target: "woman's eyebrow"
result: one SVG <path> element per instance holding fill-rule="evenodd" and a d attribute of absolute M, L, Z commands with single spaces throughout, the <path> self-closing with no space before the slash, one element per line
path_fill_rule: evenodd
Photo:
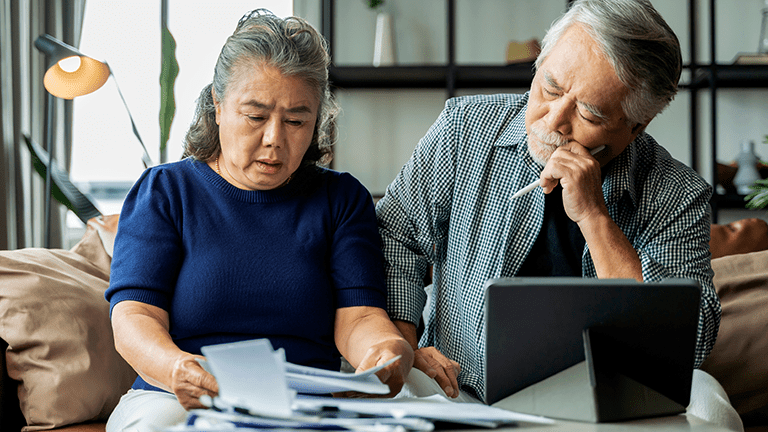
<path fill-rule="evenodd" d="M 274 104 L 269 105 L 252 99 L 247 101 L 243 103 L 243 105 L 250 106 L 259 109 L 270 110 L 274 108 Z M 312 113 L 311 108 L 305 105 L 299 105 L 299 106 L 288 108 L 286 111 L 290 113 Z"/>

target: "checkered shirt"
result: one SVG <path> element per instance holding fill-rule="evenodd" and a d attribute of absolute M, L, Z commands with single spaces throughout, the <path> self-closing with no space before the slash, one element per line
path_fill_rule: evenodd
<path fill-rule="evenodd" d="M 539 178 L 541 169 L 528 154 L 524 120 L 528 99 L 526 95 L 481 95 L 450 99 L 439 117 L 419 143 L 411 157 L 377 204 L 377 213 L 386 263 L 388 290 L 388 310 L 392 319 L 419 323 L 427 298 L 423 281 L 429 265 L 433 266 L 434 293 L 428 305 L 426 327 L 419 346 L 434 346 L 462 366 L 459 385 L 482 399 L 484 395 L 484 284 L 488 278 L 514 276 L 526 258 L 542 226 L 545 198 L 541 187 L 515 201 L 510 199 L 514 192 Z M 675 160 L 647 134 L 641 133 L 623 153 L 616 157 L 603 183 L 603 194 L 610 214 L 639 254 L 644 282 L 656 282 L 666 278 L 689 278 L 698 281 L 702 288 L 695 366 L 702 364 L 714 344 L 721 315 L 720 303 L 713 286 L 709 248 L 711 187 L 691 169 Z M 597 277 L 587 244 L 582 259 L 583 277 Z"/>

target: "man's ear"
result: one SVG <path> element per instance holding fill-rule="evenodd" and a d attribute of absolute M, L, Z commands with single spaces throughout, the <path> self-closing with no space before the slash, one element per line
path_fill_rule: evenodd
<path fill-rule="evenodd" d="M 636 135 L 643 131 L 648 124 L 649 123 L 638 123 L 632 128 L 631 133 Z"/>

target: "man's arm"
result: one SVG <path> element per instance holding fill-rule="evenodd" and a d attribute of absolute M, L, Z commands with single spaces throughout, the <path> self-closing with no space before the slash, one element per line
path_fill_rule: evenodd
<path fill-rule="evenodd" d="M 384 254 L 388 293 L 388 312 L 396 326 L 415 351 L 414 366 L 435 379 L 448 396 L 456 397 L 459 393 L 457 378 L 460 369 L 458 363 L 447 358 L 433 347 L 419 349 L 415 323 L 422 317 L 427 297 L 424 288 L 424 279 L 430 264 L 434 264 L 435 246 L 447 235 L 455 168 L 455 158 L 449 108 L 445 109 L 418 144 L 412 156 L 389 186 L 385 195 L 378 203 L 376 209 Z"/>
<path fill-rule="evenodd" d="M 713 285 L 708 245 L 711 216 L 709 204 L 711 189 L 693 173 L 677 170 L 660 170 L 648 183 L 654 189 L 649 193 L 658 194 L 653 215 L 644 222 L 642 231 L 630 242 L 608 214 L 603 198 L 599 166 L 582 146 L 570 145 L 557 149 L 542 173 L 542 185 L 548 193 L 559 181 L 563 186 L 563 203 L 570 218 L 577 222 L 588 244 L 597 275 L 601 278 L 632 278 L 648 283 L 670 278 L 685 278 L 697 281 L 701 284 L 701 302 L 695 366 L 699 366 L 711 350 L 715 340 L 720 319 L 721 306 Z"/>
<path fill-rule="evenodd" d="M 558 148 L 553 154 L 541 174 L 542 183 L 545 193 L 550 193 L 559 182 L 563 189 L 563 202 L 566 213 L 570 219 L 577 223 L 589 248 L 598 278 L 622 278 L 643 281 L 642 267 L 638 254 L 623 232 L 609 215 L 603 196 L 601 170 L 600 163 L 582 146 L 575 144 Z"/>

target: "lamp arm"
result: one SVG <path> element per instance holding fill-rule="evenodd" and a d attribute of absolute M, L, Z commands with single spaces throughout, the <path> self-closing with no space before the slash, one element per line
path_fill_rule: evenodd
<path fill-rule="evenodd" d="M 145 169 L 149 167 L 154 165 L 148 153 L 144 143 L 141 138 L 129 108 L 119 86 L 115 76 L 110 69 L 110 75 L 112 75 L 116 87 L 119 95 L 124 105 L 129 117 L 134 135 L 136 136 L 143 150 L 142 161 L 144 165 Z"/>

